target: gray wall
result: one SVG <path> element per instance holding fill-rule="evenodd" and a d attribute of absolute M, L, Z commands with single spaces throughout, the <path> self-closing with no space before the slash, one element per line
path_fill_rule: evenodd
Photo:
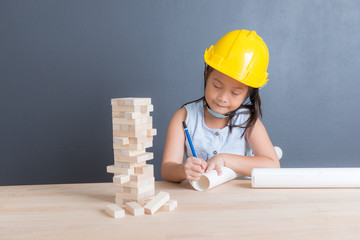
<path fill-rule="evenodd" d="M 311 0 L 295 1 L 229 1 L 201 0 L 104 1 L 74 0 L 62 1 L 40 0 L 8 1 L 0 0 L 0 185 L 93 182 L 111 181 L 111 175 L 106 173 L 106 166 L 113 163 L 111 113 L 110 99 L 117 97 L 151 97 L 155 108 L 153 113 L 154 127 L 159 129 L 153 146 L 155 170 L 156 179 L 160 180 L 160 167 L 167 126 L 172 115 L 183 103 L 202 96 L 203 52 L 226 32 L 236 29 L 254 29 L 266 41 L 270 52 L 269 83 L 261 91 L 264 116 L 263 121 L 274 144 L 281 146 L 284 152 L 282 167 L 360 167 L 359 114 L 360 60 L 360 1 L 315 1 Z"/>

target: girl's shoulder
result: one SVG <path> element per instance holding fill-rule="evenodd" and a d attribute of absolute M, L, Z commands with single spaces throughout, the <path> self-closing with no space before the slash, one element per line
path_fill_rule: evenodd
<path fill-rule="evenodd" d="M 171 131 L 177 131 L 176 129 L 182 128 L 182 123 L 187 117 L 187 113 L 185 109 L 184 108 L 180 108 L 174 113 L 170 121 L 168 128 L 168 132 Z"/>
<path fill-rule="evenodd" d="M 189 103 L 185 105 L 184 104 L 184 108 L 185 108 L 187 112 L 200 111 L 204 108 L 203 107 L 204 104 L 202 100 L 197 100 L 199 101 L 196 101 Z"/>
<path fill-rule="evenodd" d="M 187 125 L 190 129 L 195 129 L 197 124 L 201 123 L 205 120 L 203 120 L 204 116 L 204 104 L 202 100 L 198 100 L 185 105 L 184 107 L 186 112 L 186 119 L 185 121 Z"/>
<path fill-rule="evenodd" d="M 201 110 L 201 106 L 203 105 L 202 101 L 198 101 L 196 102 L 192 102 L 188 104 L 185 105 L 179 109 L 173 114 L 171 122 L 172 121 L 178 122 L 181 121 L 186 121 L 189 115 L 192 115 L 200 110 Z"/>
<path fill-rule="evenodd" d="M 186 107 L 182 107 L 179 109 L 174 113 L 172 118 L 175 119 L 182 120 L 180 121 L 185 121 L 185 120 L 187 116 L 187 112 L 185 108 Z"/>

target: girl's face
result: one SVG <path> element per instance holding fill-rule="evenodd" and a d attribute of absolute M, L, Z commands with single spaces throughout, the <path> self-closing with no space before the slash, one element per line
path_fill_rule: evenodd
<path fill-rule="evenodd" d="M 247 95 L 249 90 L 249 87 L 226 75 L 214 69 L 210 74 L 207 80 L 205 91 L 205 98 L 207 102 L 211 109 L 217 113 L 222 114 L 226 114 L 231 112 L 235 110 L 240 106 Z"/>

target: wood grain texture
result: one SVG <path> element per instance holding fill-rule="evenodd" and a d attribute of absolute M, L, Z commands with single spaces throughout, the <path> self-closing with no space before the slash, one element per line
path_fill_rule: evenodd
<path fill-rule="evenodd" d="M 163 191 L 169 192 L 171 199 L 178 200 L 178 207 L 172 212 L 157 211 L 154 215 L 133 216 L 127 213 L 124 218 L 115 219 L 106 214 L 105 206 L 114 202 L 114 187 L 112 183 L 18 186 L 0 187 L 0 239 L 15 239 L 19 240 L 28 239 L 88 239 L 204 239 L 273 239 L 277 240 L 300 239 L 357 239 L 360 234 L 359 222 L 360 210 L 360 189 L 252 189 L 250 180 L 234 180 L 205 192 L 200 192 L 190 189 L 189 184 L 178 184 L 166 182 L 156 182 L 155 186 L 156 192 Z"/>

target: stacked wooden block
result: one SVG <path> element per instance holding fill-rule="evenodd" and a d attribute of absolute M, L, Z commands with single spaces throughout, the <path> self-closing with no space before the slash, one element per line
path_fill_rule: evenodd
<path fill-rule="evenodd" d="M 153 136 L 157 134 L 152 125 L 152 118 L 149 113 L 153 111 L 153 106 L 150 98 L 117 98 L 111 100 L 113 125 L 113 135 L 114 165 L 107 166 L 107 172 L 114 174 L 113 181 L 116 187 L 116 192 L 115 203 L 106 207 L 106 210 L 114 217 L 120 217 L 124 216 L 124 210 L 119 205 L 124 205 L 126 210 L 133 215 L 143 215 L 146 210 L 157 198 L 151 198 L 155 195 L 154 169 L 152 164 L 147 164 L 146 161 L 153 159 L 153 152 L 146 152 L 146 148 L 152 147 L 153 141 Z M 165 201 L 162 205 L 168 204 L 169 196 L 162 196 L 161 201 Z M 150 210 L 146 213 L 153 214 L 153 211 Z"/>

